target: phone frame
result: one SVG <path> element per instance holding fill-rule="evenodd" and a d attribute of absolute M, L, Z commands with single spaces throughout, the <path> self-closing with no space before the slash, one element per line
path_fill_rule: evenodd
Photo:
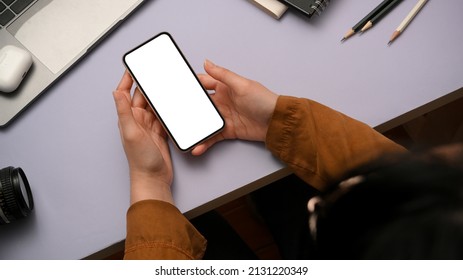
<path fill-rule="evenodd" d="M 204 88 L 196 74 L 188 61 L 172 36 L 167 32 L 161 32 L 128 51 L 123 56 L 123 62 L 126 68 L 129 73 L 147 102 L 150 106 L 166 132 L 169 137 L 175 145 L 177 149 L 182 152 L 186 152 L 190 151 L 195 147 L 201 143 L 207 140 L 221 132 L 225 126 L 225 121 L 223 117 L 218 109 L 215 105 L 206 89 Z M 194 78 L 210 102 L 220 118 L 222 122 L 222 126 L 218 129 L 203 138 L 195 143 L 186 148 L 181 148 L 179 144 L 165 123 L 162 117 L 158 112 L 155 106 L 148 96 L 148 95 L 140 84 L 126 61 L 126 56 L 130 54 L 143 46 L 148 43 L 163 35 L 167 35 L 172 42 L 178 52 Z"/>

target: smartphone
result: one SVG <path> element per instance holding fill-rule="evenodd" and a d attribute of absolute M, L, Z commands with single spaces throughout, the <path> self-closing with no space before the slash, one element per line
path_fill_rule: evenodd
<path fill-rule="evenodd" d="M 213 103 L 207 91 L 203 88 L 194 72 L 170 34 L 164 31 L 123 55 L 123 62 L 146 99 L 162 124 L 167 133 L 179 150 L 186 152 L 190 150 L 200 143 L 218 133 L 225 125 L 224 120 Z"/>

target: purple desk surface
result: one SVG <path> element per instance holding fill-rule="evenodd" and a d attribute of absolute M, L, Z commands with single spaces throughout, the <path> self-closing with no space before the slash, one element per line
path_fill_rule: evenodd
<path fill-rule="evenodd" d="M 245 0 L 203 0 L 193 1 L 171 0 L 153 0 L 146 3 L 65 76 L 42 96 L 7 128 L 0 130 L 0 166 L 22 166 L 30 180 L 35 200 L 35 211 L 29 218 L 0 228 L 0 259 L 80 259 L 120 242 L 125 238 L 125 217 L 129 202 L 129 185 L 128 168 L 120 140 L 112 92 L 124 71 L 121 59 L 123 53 L 161 31 L 167 31 L 172 34 L 195 70 L 201 74 L 203 61 L 207 58 L 236 72 L 260 82 L 279 94 L 311 98 L 376 127 L 383 125 L 421 106 L 440 100 L 463 85 L 463 33 L 462 0 L 429 1 L 403 34 L 390 46 L 386 46 L 390 36 L 416 2 L 406 0 L 368 32 L 340 43 L 341 36 L 377 4 L 358 0 L 333 2 L 320 17 L 309 20 L 290 10 L 279 20 L 274 19 Z M 178 207 L 191 217 L 287 173 L 283 165 L 266 151 L 262 144 L 237 141 L 229 141 L 218 145 L 205 155 L 197 158 L 172 150 L 175 171 L 174 194 Z"/>

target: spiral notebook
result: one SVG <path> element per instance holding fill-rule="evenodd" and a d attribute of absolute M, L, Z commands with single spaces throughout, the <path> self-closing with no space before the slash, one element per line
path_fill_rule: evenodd
<path fill-rule="evenodd" d="M 278 0 L 281 2 L 288 5 L 293 7 L 302 12 L 310 18 L 314 15 L 320 15 L 330 2 L 330 0 Z"/>

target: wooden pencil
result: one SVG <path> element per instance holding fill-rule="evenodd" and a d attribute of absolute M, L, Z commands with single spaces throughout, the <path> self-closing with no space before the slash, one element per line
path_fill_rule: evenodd
<path fill-rule="evenodd" d="M 348 30 L 342 39 L 341 42 L 345 41 L 347 39 L 353 35 L 357 32 L 372 18 L 378 13 L 382 10 L 389 5 L 389 3 L 393 1 L 394 0 L 385 0 L 382 2 L 374 9 L 367 15 L 355 25 L 355 26 Z"/>
<path fill-rule="evenodd" d="M 400 36 L 410 23 L 415 17 L 418 13 L 421 10 L 428 0 L 419 0 L 418 2 L 409 13 L 392 34 L 388 43 L 390 45 L 396 38 Z"/>
<path fill-rule="evenodd" d="M 360 31 L 360 32 L 364 32 L 370 28 L 378 22 L 394 8 L 398 5 L 397 4 L 401 2 L 403 0 L 393 0 L 383 9 L 372 18 L 364 25 Z"/>

